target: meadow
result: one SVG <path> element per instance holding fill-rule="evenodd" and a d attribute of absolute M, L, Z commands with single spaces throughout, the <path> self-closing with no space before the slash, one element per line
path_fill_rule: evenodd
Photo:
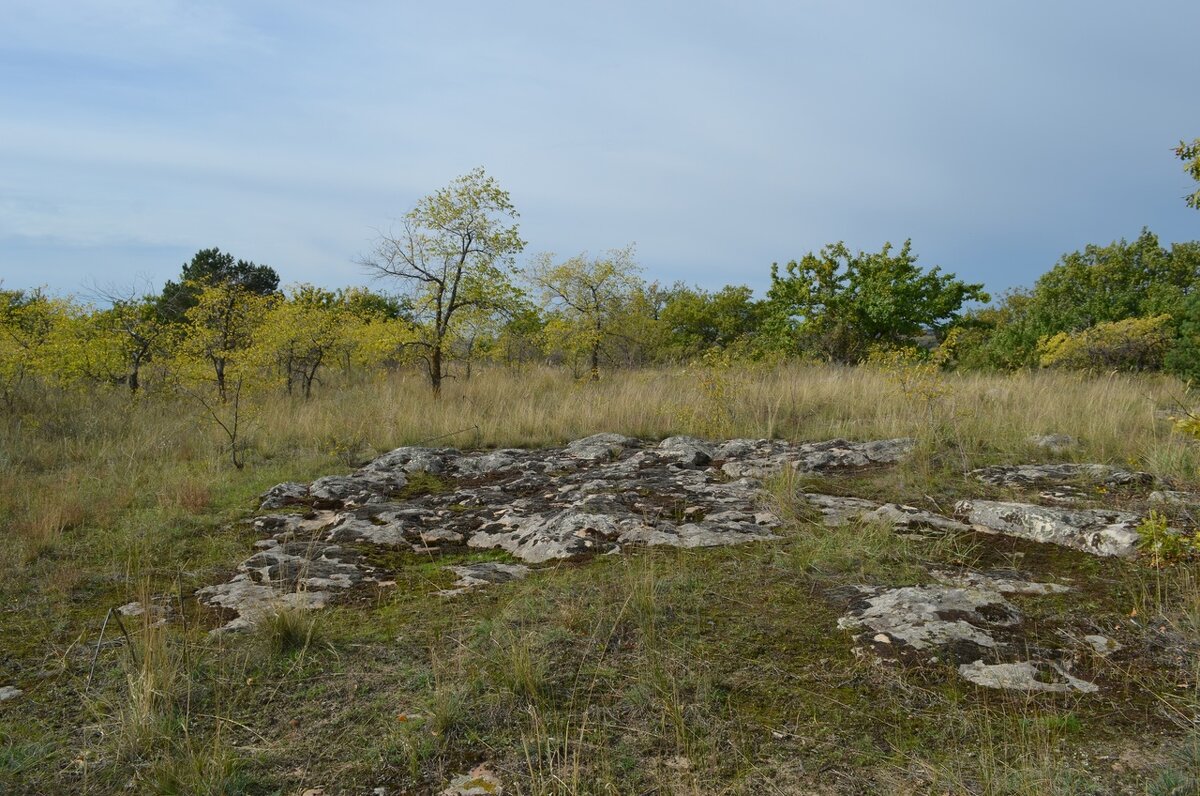
<path fill-rule="evenodd" d="M 513 793 L 1151 793 L 1160 796 L 1200 775 L 1196 678 L 1130 666 L 1123 702 L 979 692 L 947 677 L 944 665 L 900 673 L 854 655 L 825 593 L 875 576 L 918 583 L 925 562 L 1002 563 L 1028 553 L 1023 546 L 962 537 L 916 542 L 879 527 L 824 528 L 797 502 L 795 479 L 772 481 L 765 500 L 788 521 L 782 542 L 715 550 L 654 550 L 555 568 L 518 584 L 446 601 L 429 594 L 449 582 L 444 564 L 500 557 L 467 551 L 437 560 L 395 554 L 395 586 L 362 590 L 326 610 L 304 615 L 286 612 L 252 633 L 210 636 L 218 619 L 191 599 L 192 590 L 227 577 L 255 537 L 244 523 L 272 484 L 346 471 L 394 447 L 417 444 L 465 449 L 552 446 L 605 430 L 654 441 L 672 435 L 812 440 L 915 437 L 918 454 L 898 467 L 823 486 L 942 510 L 967 493 L 963 474 L 974 466 L 1052 459 L 1029 442 L 1035 434 L 1070 434 L 1081 446 L 1059 459 L 1120 464 L 1151 472 L 1183 491 L 1200 489 L 1200 447 L 1168 419 L 1189 408 L 1196 396 L 1174 377 L 1024 371 L 1012 374 L 945 373 L 920 367 L 797 365 L 716 365 L 615 372 L 594 383 L 551 368 L 492 368 L 446 381 L 435 401 L 423 376 L 405 371 L 320 386 L 309 400 L 274 393 L 243 409 L 244 469 L 229 465 L 228 439 L 192 401 L 153 394 L 132 398 L 124 389 L 40 390 L 0 424 L 0 684 L 21 687 L 23 696 L 0 703 L 0 793 L 287 793 L 438 793 L 454 775 L 490 760 Z M 1079 578 L 1103 578 L 1090 604 L 1097 617 L 1142 617 L 1191 650 L 1200 640 L 1200 568 L 1192 559 L 1157 568 L 1125 561 L 1100 570 L 1077 554 L 1047 552 L 1046 560 Z M 112 608 L 136 600 L 170 606 L 170 621 L 157 625 L 153 613 L 104 626 Z"/>

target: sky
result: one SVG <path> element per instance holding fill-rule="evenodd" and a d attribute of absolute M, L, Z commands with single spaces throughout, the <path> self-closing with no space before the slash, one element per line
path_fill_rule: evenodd
<path fill-rule="evenodd" d="M 1067 252 L 1152 230 L 1165 242 L 1200 239 L 1200 214 L 1182 201 L 1195 188 L 1171 150 L 1200 134 L 1200 85 L 1195 72 L 1200 2 L 885 2 L 789 2 L 405 2 L 269 0 L 0 0 L 0 279 L 6 289 L 46 286 L 54 292 L 159 287 L 201 248 L 213 247 L 276 268 L 284 283 L 308 282 L 329 287 L 372 283 L 357 261 L 417 200 L 480 165 L 501 184 L 519 211 L 526 253 L 595 254 L 634 243 L 645 278 L 715 289 L 729 283 L 768 287 L 770 268 L 837 240 L 862 251 L 910 238 L 920 261 L 999 290 L 1030 284 Z"/>

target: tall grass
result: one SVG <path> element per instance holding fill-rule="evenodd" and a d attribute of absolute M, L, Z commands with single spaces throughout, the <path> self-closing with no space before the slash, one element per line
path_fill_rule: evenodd
<path fill-rule="evenodd" d="M 605 430 L 649 438 L 713 432 L 707 418 L 718 416 L 727 435 L 815 440 L 841 436 L 860 439 L 914 435 L 957 467 L 1032 456 L 1029 435 L 1052 432 L 1074 435 L 1084 442 L 1075 458 L 1133 464 L 1186 483 L 1196 481 L 1198 445 L 1174 433 L 1162 414 L 1184 397 L 1184 387 L 1174 379 L 1115 375 L 1095 378 L 1064 372 L 941 375 L 935 398 L 915 396 L 887 373 L 868 368 L 789 364 L 773 367 L 680 368 L 618 372 L 597 383 L 575 381 L 568 373 L 552 369 L 490 370 L 445 384 L 441 400 L 434 400 L 419 374 L 389 374 L 357 383 L 331 383 L 309 402 L 278 394 L 264 395 L 251 411 L 247 474 L 226 465 L 221 432 L 184 400 L 147 395 L 135 401 L 118 389 L 72 394 L 47 389 L 37 397 L 37 414 L 0 418 L 0 527 L 10 543 L 0 547 L 0 565 L 22 566 L 29 560 L 73 549 L 96 528 L 115 527 L 132 512 L 155 512 L 147 522 L 163 525 L 227 507 L 275 478 L 304 477 L 344 468 L 398 445 L 422 443 L 437 446 L 546 446 Z"/>

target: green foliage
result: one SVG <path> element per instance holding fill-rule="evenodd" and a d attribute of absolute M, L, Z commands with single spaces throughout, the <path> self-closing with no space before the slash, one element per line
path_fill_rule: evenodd
<path fill-rule="evenodd" d="M 1138 238 L 1131 243 L 1123 239 L 1103 247 L 1091 245 L 1063 257 L 1058 264 L 1037 281 L 1030 309 L 1042 334 L 1077 331 L 1098 324 L 1140 317 L 1175 313 L 1184 294 L 1200 279 L 1200 242 L 1174 244 L 1170 250 L 1161 246 L 1156 235 L 1144 228 Z"/>
<path fill-rule="evenodd" d="M 553 254 L 547 253 L 540 256 L 529 271 L 529 281 L 542 292 L 543 306 L 549 311 L 544 331 L 548 347 L 560 351 L 569 359 L 584 358 L 588 364 L 591 380 L 599 380 L 601 357 L 607 344 L 618 338 L 627 337 L 626 311 L 643 285 L 637 274 L 640 268 L 633 259 L 633 245 L 620 249 L 611 250 L 603 257 L 591 258 L 581 254 L 555 265 Z"/>
<path fill-rule="evenodd" d="M 1148 557 L 1150 565 L 1159 568 L 1191 556 L 1195 555 L 1200 547 L 1200 536 L 1194 535 L 1190 537 L 1176 532 L 1168 527 L 1167 516 L 1152 510 L 1147 517 L 1138 525 L 1139 540 L 1138 545 L 1143 554 Z"/>
<path fill-rule="evenodd" d="M 1075 333 L 1061 332 L 1042 340 L 1038 345 L 1039 361 L 1042 367 L 1058 367 L 1072 369 L 1110 371 L 1140 371 L 1161 369 L 1171 337 L 1171 315 L 1161 315 L 1153 317 L 1128 319 L 1098 324 Z"/>
<path fill-rule="evenodd" d="M 191 261 L 183 266 L 179 282 L 168 280 L 157 302 L 160 314 L 168 321 L 180 322 L 189 310 L 197 304 L 200 292 L 205 286 L 226 285 L 240 288 L 257 295 L 269 295 L 278 288 L 279 276 L 271 267 L 233 258 L 232 254 L 224 253 L 215 247 L 198 251 Z"/>
<path fill-rule="evenodd" d="M 1184 162 L 1185 170 L 1193 180 L 1200 183 L 1200 137 L 1189 143 L 1181 141 L 1175 151 L 1177 157 Z M 1198 189 L 1184 198 L 1189 207 L 1200 209 L 1200 187 Z"/>
<path fill-rule="evenodd" d="M 673 358 L 689 359 L 713 348 L 725 348 L 750 339 L 757 329 L 761 320 L 762 304 L 754 300 L 751 288 L 744 286 L 726 286 L 714 292 L 679 285 L 671 292 L 661 311 L 660 320 L 665 327 L 667 348 Z"/>
<path fill-rule="evenodd" d="M 866 357 L 872 347 L 902 347 L 928 331 L 939 335 L 958 319 L 964 303 L 971 300 L 989 300 L 981 284 L 968 284 L 935 268 L 924 272 L 918 265 L 907 240 L 895 255 L 889 242 L 878 253 L 852 252 L 842 243 L 827 245 L 819 254 L 807 253 L 799 262 L 789 261 L 782 275 L 777 265 L 773 265 L 768 300 L 768 333 L 778 343 L 807 350 L 837 362 L 857 362 Z"/>
<path fill-rule="evenodd" d="M 1105 246 L 1089 245 L 1080 250 L 1063 256 L 1053 268 L 1041 277 L 1031 291 L 1009 292 L 997 306 L 969 313 L 962 323 L 966 330 L 959 347 L 960 362 L 966 367 L 1011 369 L 1038 365 L 1043 353 L 1041 342 L 1065 332 L 1069 337 L 1092 327 L 1132 319 L 1170 315 L 1178 319 L 1183 316 L 1183 305 L 1200 280 L 1200 242 L 1176 243 L 1165 249 L 1154 234 L 1144 229 L 1133 243 L 1122 239 Z"/>
<path fill-rule="evenodd" d="M 1176 316 L 1176 336 L 1164 360 L 1164 368 L 1183 379 L 1195 381 L 1200 380 L 1200 293 L 1194 292 L 1183 301 Z"/>
<path fill-rule="evenodd" d="M 446 350 L 467 314 L 496 312 L 512 306 L 520 295 L 512 282 L 514 258 L 524 247 L 515 219 L 518 215 L 507 193 L 479 167 L 419 201 L 401 220 L 401 229 L 378 237 L 373 253 L 359 263 L 376 276 L 396 280 L 403 291 L 414 336 L 402 344 L 419 347 L 435 394 L 440 391 Z"/>

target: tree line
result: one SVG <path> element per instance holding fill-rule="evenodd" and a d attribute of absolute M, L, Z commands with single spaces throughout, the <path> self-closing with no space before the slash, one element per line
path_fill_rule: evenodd
<path fill-rule="evenodd" d="M 1058 367 L 1098 370 L 1167 370 L 1190 380 L 1200 374 L 1200 241 L 1162 245 L 1152 232 L 1066 254 L 1029 289 L 1010 291 L 993 304 L 982 286 L 918 263 L 910 240 L 872 252 L 856 251 L 839 242 L 770 270 L 770 288 L 761 300 L 742 284 L 711 291 L 680 283 L 667 286 L 643 278 L 632 244 L 596 255 L 539 253 L 522 269 L 516 259 L 525 249 L 510 196 L 481 168 L 421 199 L 392 229 L 380 234 L 360 264 L 381 286 L 330 290 L 303 283 L 280 289 L 280 277 L 272 267 L 238 259 L 216 248 L 200 250 L 159 292 L 106 292 L 89 302 L 36 290 L 0 290 L 0 402 L 13 411 L 23 388 L 33 382 L 63 385 L 118 385 L 130 391 L 175 390 L 223 405 L 247 388 L 271 386 L 306 398 L 333 371 L 350 374 L 417 366 L 437 394 L 448 377 L 468 379 L 481 364 L 519 366 L 540 363 L 569 367 L 579 378 L 599 379 L 606 369 L 692 361 L 714 350 L 745 359 L 797 357 L 846 364 L 901 350 L 952 367 L 977 370 Z M 1200 140 L 1176 151 L 1200 181 Z"/>

